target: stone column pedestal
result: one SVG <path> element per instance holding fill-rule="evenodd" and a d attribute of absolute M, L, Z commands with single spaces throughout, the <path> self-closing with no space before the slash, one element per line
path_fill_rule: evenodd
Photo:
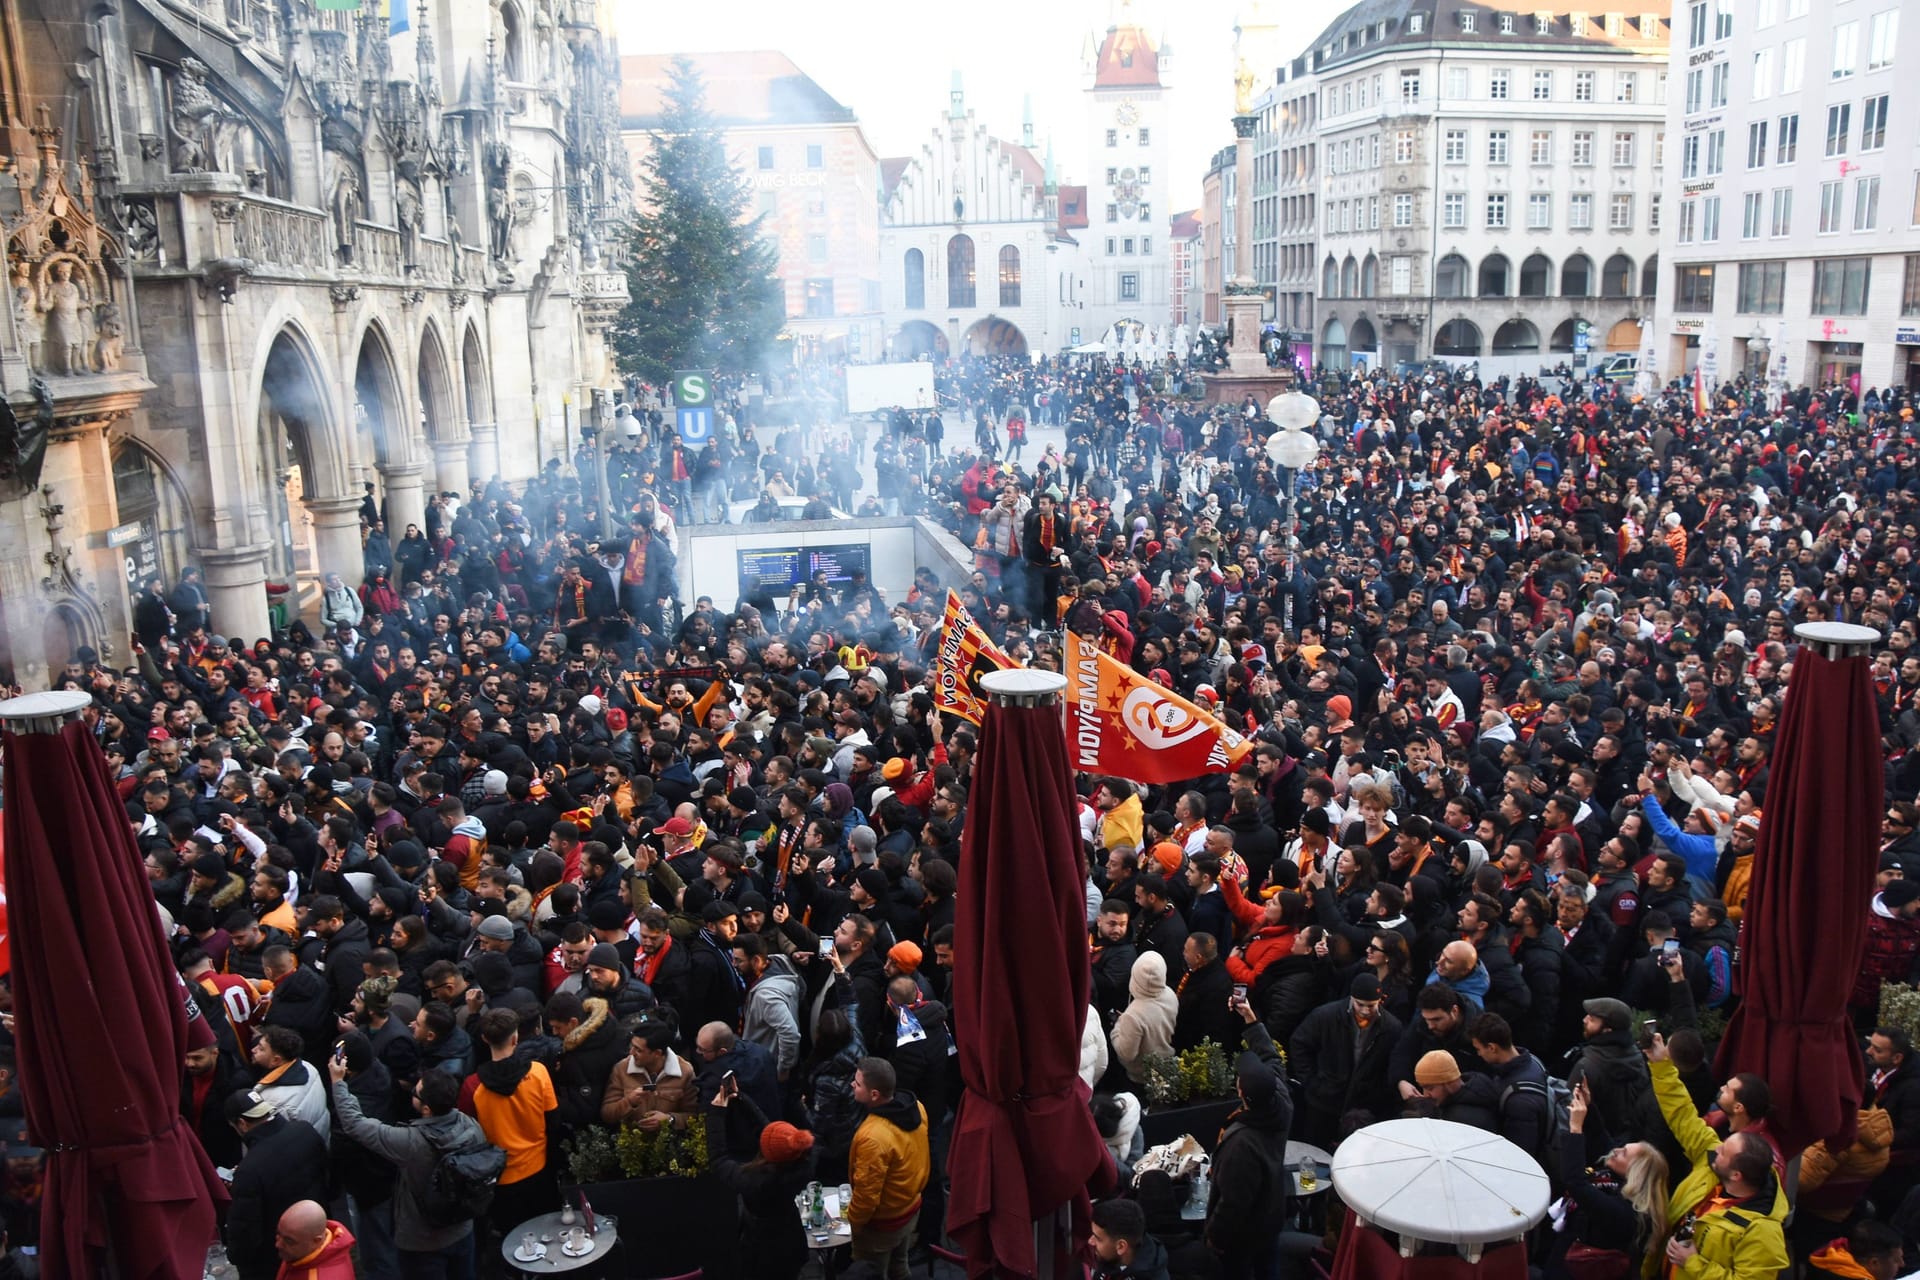
<path fill-rule="evenodd" d="M 471 441 L 468 448 L 469 477 L 484 482 L 492 480 L 500 475 L 499 437 L 497 426 L 492 423 L 475 423 L 470 425 Z"/>
<path fill-rule="evenodd" d="M 253 641 L 271 635 L 267 589 L 267 546 L 245 546 L 232 548 L 206 550 L 200 553 L 212 619 L 212 629 L 228 638 L 231 650 L 237 652 L 250 646 Z"/>
<path fill-rule="evenodd" d="M 467 498 L 469 489 L 469 455 L 470 439 L 464 437 L 451 440 L 434 441 L 431 446 L 435 457 L 437 472 L 436 480 L 439 491 L 456 493 L 463 501 Z"/>
<path fill-rule="evenodd" d="M 312 517 L 314 530 L 314 569 L 324 583 L 327 573 L 338 573 L 348 587 L 357 590 L 364 577 L 364 564 L 359 515 L 360 499 L 351 495 L 339 497 L 308 497 L 305 504 Z"/>
<path fill-rule="evenodd" d="M 387 517 L 388 521 L 387 532 L 391 543 L 397 546 L 409 523 L 425 529 L 424 465 L 388 467 L 384 473 Z"/>

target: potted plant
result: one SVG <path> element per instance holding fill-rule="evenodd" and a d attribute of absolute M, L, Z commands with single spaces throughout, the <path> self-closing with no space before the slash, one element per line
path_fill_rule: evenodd
<path fill-rule="evenodd" d="M 1190 1134 L 1211 1153 L 1229 1116 L 1237 1105 L 1235 1066 L 1220 1044 L 1208 1039 L 1180 1053 L 1149 1054 L 1143 1061 L 1145 1111 L 1141 1124 L 1145 1142 L 1150 1147 Z"/>
<path fill-rule="evenodd" d="M 624 1240 L 644 1223 L 701 1222 L 721 1229 L 701 1232 L 652 1232 L 647 1235 L 646 1256 L 649 1273 L 680 1274 L 711 1266 L 718 1260 L 712 1250 L 730 1240 L 736 1201 L 732 1192 L 710 1172 L 705 1116 L 697 1114 L 688 1117 L 684 1129 L 665 1126 L 651 1133 L 635 1127 L 583 1126 L 563 1146 L 569 1176 L 597 1213 L 615 1215 Z"/>

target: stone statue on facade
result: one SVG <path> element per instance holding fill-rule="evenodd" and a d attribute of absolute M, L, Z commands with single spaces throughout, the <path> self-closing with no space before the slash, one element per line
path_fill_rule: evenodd
<path fill-rule="evenodd" d="M 124 353 L 124 331 L 118 307 L 112 303 L 103 303 L 95 309 L 94 321 L 96 332 L 93 363 L 95 370 L 101 373 L 112 373 L 120 371 Z"/>
<path fill-rule="evenodd" d="M 354 257 L 355 234 L 360 212 L 360 182 L 352 164 L 343 160 L 338 163 L 335 181 L 329 196 L 328 206 L 338 257 L 343 264 L 352 264 Z"/>
<path fill-rule="evenodd" d="M 419 237 L 424 223 L 424 207 L 419 197 L 407 185 L 401 184 L 396 195 L 396 219 L 401 241 L 403 264 L 413 266 L 418 260 Z"/>
<path fill-rule="evenodd" d="M 507 178 L 503 174 L 486 187 L 486 204 L 492 237 L 493 261 L 501 266 L 501 278 L 514 278 L 509 271 L 513 265 L 513 226 L 518 219 L 518 210 L 513 202 L 513 190 L 507 186 Z"/>
<path fill-rule="evenodd" d="M 171 109 L 167 126 L 173 139 L 173 172 L 196 173 L 215 168 L 217 164 L 214 147 L 216 125 L 227 115 L 207 84 L 208 68 L 196 58 L 188 57 L 182 60 L 171 82 Z"/>
<path fill-rule="evenodd" d="M 16 313 L 22 328 L 22 352 L 31 368 L 37 370 L 43 368 L 44 325 L 38 299 L 32 283 L 30 265 L 24 261 L 14 262 L 11 272 L 11 283 Z"/>
<path fill-rule="evenodd" d="M 39 305 L 47 319 L 42 342 L 46 372 L 72 376 L 89 372 L 89 351 L 93 342 L 86 313 L 92 310 L 92 301 L 73 278 L 72 262 L 57 259 L 47 270 L 47 277 L 42 287 Z"/>

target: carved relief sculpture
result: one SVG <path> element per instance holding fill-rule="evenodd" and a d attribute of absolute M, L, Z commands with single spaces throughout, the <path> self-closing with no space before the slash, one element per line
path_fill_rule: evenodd
<path fill-rule="evenodd" d="M 23 350 L 31 369 L 43 369 L 44 326 L 38 299 L 32 283 L 30 265 L 24 261 L 14 261 L 10 274 L 15 310 L 22 326 Z"/>
<path fill-rule="evenodd" d="M 95 370 L 102 373 L 119 372 L 124 354 L 124 331 L 118 308 L 114 303 L 103 303 L 96 308 L 94 317 L 96 333 L 93 360 Z"/>
<path fill-rule="evenodd" d="M 196 58 L 183 58 L 171 81 L 171 112 L 168 119 L 168 127 L 174 141 L 173 172 L 196 173 L 215 168 L 214 142 L 217 125 L 230 114 L 219 103 L 207 85 L 208 68 Z"/>

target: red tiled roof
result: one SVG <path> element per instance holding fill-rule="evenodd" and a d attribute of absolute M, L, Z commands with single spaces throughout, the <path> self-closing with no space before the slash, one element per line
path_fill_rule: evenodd
<path fill-rule="evenodd" d="M 1171 231 L 1173 238 L 1177 240 L 1189 238 L 1199 234 L 1201 229 L 1198 208 L 1173 215 Z"/>
<path fill-rule="evenodd" d="M 1085 228 L 1089 226 L 1089 218 L 1087 206 L 1087 186 L 1061 186 L 1058 190 L 1058 210 L 1059 226 L 1064 229 L 1071 228 Z"/>
<path fill-rule="evenodd" d="M 1158 87 L 1158 53 L 1145 31 L 1136 25 L 1109 28 L 1099 48 L 1096 64 L 1094 84 L 1096 88 L 1119 87 Z"/>
<path fill-rule="evenodd" d="M 1045 179 L 1044 167 L 1026 147 L 993 137 L 992 142 L 1003 154 L 1008 156 L 1026 184 L 1036 192 L 1043 192 Z"/>

